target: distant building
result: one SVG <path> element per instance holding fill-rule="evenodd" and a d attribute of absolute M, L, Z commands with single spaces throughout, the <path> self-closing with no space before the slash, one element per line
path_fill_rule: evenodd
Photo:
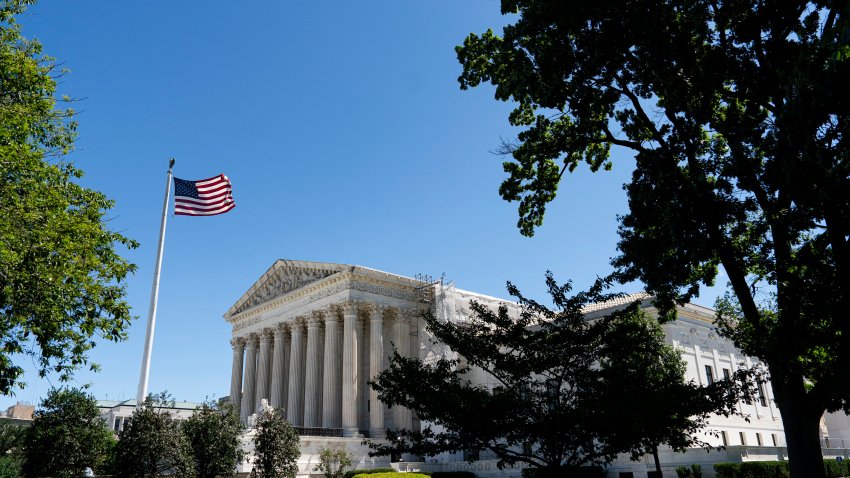
<path fill-rule="evenodd" d="M 33 420 L 34 406 L 30 404 L 22 402 L 19 402 L 7 408 L 2 417 L 13 419 L 24 420 Z"/>
<path fill-rule="evenodd" d="M 128 422 L 138 402 L 134 399 L 121 401 L 109 400 L 97 400 L 97 406 L 108 427 L 117 433 L 123 429 Z M 185 402 L 175 402 L 173 407 L 157 407 L 157 411 L 166 411 L 171 414 L 174 418 L 181 420 L 185 420 L 192 416 L 194 412 L 197 408 L 201 407 L 201 403 Z"/>

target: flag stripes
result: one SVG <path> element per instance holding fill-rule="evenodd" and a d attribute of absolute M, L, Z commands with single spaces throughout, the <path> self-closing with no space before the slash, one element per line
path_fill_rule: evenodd
<path fill-rule="evenodd" d="M 230 181 L 223 173 L 211 178 L 195 181 L 174 178 L 175 188 L 175 204 L 174 215 L 206 216 L 221 214 L 227 212 L 235 207 L 235 203 L 232 197 L 232 189 Z"/>

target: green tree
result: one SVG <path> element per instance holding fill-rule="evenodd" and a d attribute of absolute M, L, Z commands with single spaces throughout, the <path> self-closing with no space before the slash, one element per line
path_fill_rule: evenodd
<path fill-rule="evenodd" d="M 758 391 L 751 378 L 759 379 L 757 370 L 738 370 L 731 378 L 718 381 L 706 387 L 685 381 L 685 363 L 681 357 L 681 352 L 665 344 L 665 334 L 657 320 L 639 311 L 612 322 L 604 337 L 604 349 L 599 363 L 603 390 L 598 397 L 605 412 L 598 417 L 601 424 L 611 430 L 610 442 L 631 455 L 632 460 L 641 460 L 647 453 L 653 456 L 657 473 L 662 473 L 657 447 L 664 444 L 679 452 L 694 447 L 712 448 L 699 438 L 699 432 L 705 429 L 709 417 L 715 414 L 731 415 L 738 399 L 752 401 Z"/>
<path fill-rule="evenodd" d="M 498 100 L 517 102 L 508 120 L 523 131 L 503 149 L 513 157 L 503 164 L 508 176 L 499 189 L 504 200 L 519 201 L 519 229 L 528 236 L 542 223 L 547 204 L 554 199 L 562 176 L 585 162 L 594 171 L 611 167 L 610 150 L 617 147 L 634 153 L 635 167 L 627 189 L 630 212 L 621 218 L 619 256 L 613 261 L 620 281 L 642 280 L 663 313 L 694 297 L 702 285 L 712 284 L 721 265 L 728 276 L 731 293 L 719 306 L 727 335 L 746 353 L 766 362 L 785 428 L 792 477 L 823 477 L 817 424 L 824 411 L 850 410 L 850 386 L 844 374 L 850 367 L 850 149 L 848 134 L 850 107 L 850 3 L 813 0 L 809 1 L 703 0 L 647 2 L 607 1 L 501 0 L 502 13 L 512 15 L 501 36 L 489 32 L 469 35 L 456 52 L 464 70 L 459 79 L 462 90 L 490 81 Z"/>
<path fill-rule="evenodd" d="M 33 423 L 25 431 L 23 474 L 28 477 L 80 478 L 87 467 L 97 471 L 105 459 L 111 437 L 93 397 L 80 389 L 54 389 L 50 390 L 33 415 Z"/>
<path fill-rule="evenodd" d="M 178 420 L 171 415 L 168 408 L 173 408 L 174 401 L 164 392 L 158 395 L 149 395 L 142 406 L 134 411 L 127 426 L 121 431 L 115 450 L 114 464 L 116 475 L 123 478 L 139 478 L 172 475 L 179 477 L 190 477 L 194 476 L 191 446 L 183 432 Z"/>
<path fill-rule="evenodd" d="M 347 468 L 351 468 L 352 464 L 352 455 L 343 449 L 339 449 L 323 448 L 320 452 L 319 459 L 319 463 L 315 466 L 313 470 L 322 472 L 326 478 L 342 478 L 345 474 Z"/>
<path fill-rule="evenodd" d="M 253 467 L 251 473 L 251 478 L 276 478 L 281 477 L 294 478 L 298 470 L 297 461 L 300 455 L 300 441 L 298 433 L 285 419 L 280 411 L 270 408 L 261 411 L 257 416 L 256 423 L 256 434 L 254 438 L 254 452 Z"/>
<path fill-rule="evenodd" d="M 12 360 L 18 354 L 31 355 L 40 368 L 40 375 L 55 371 L 64 381 L 76 368 L 88 364 L 87 352 L 94 346 L 94 337 L 117 341 L 125 338 L 131 317 L 128 304 L 124 301 L 125 289 L 123 279 L 136 268 L 116 254 L 116 243 L 135 249 L 137 243 L 104 227 L 104 215 L 114 204 L 101 193 L 82 187 L 75 182 L 84 173 L 62 158 L 73 148 L 76 126 L 73 109 L 57 109 L 55 74 L 60 75 L 52 58 L 43 55 L 41 45 L 22 36 L 14 17 L 22 13 L 33 0 L 7 0 L 0 4 L 0 168 L 0 328 L 0 393 L 7 394 L 16 386 L 22 386 L 22 368 Z"/>
<path fill-rule="evenodd" d="M 183 430 L 191 447 L 195 470 L 195 475 L 200 478 L 213 478 L 217 476 L 227 477 L 234 475 L 236 467 L 244 455 L 241 444 L 241 438 L 243 427 L 238 414 L 234 412 L 232 404 L 228 403 L 220 406 L 215 402 L 209 401 L 201 406 L 188 420 L 183 423 Z"/>
<path fill-rule="evenodd" d="M 620 453 L 640 448 L 654 429 L 630 427 L 627 422 L 644 411 L 635 409 L 616 384 L 627 374 L 646 390 L 663 389 L 666 385 L 655 380 L 672 380 L 687 389 L 689 399 L 709 409 L 728 412 L 735 406 L 734 387 L 715 386 L 708 390 L 685 386 L 680 357 L 663 343 L 663 337 L 643 319 L 637 303 L 588 321 L 583 312 L 586 305 L 603 301 L 617 296 L 602 293 L 601 282 L 590 291 L 568 296 L 569 284 L 559 287 L 550 275 L 546 278 L 556 311 L 524 297 L 509 283 L 510 294 L 517 297 L 522 308 L 519 316 L 511 315 L 505 305 L 494 311 L 472 302 L 473 317 L 461 324 L 440 321 L 430 313 L 424 317 L 429 331 L 458 355 L 457 359 L 442 358 L 429 363 L 395 354 L 386 370 L 370 383 L 387 406 L 405 406 L 430 425 L 423 430 L 387 430 L 389 444 L 371 443 L 375 454 L 408 453 L 424 456 L 467 450 L 488 450 L 498 457 L 500 466 L 522 463 L 557 477 L 565 468 L 606 464 Z M 682 423 L 662 416 L 661 423 L 640 422 L 649 427 L 665 427 L 672 436 L 674 426 L 698 427 L 699 423 Z M 492 389 L 470 381 L 468 373 L 473 368 L 483 371 L 495 385 Z M 622 358 L 646 356 L 640 366 Z M 641 367 L 653 359 L 652 367 Z M 675 408 L 666 413 L 679 413 Z"/>
<path fill-rule="evenodd" d="M 23 454 L 24 442 L 26 435 L 26 428 L 6 420 L 0 420 L 0 478 L 15 478 L 20 477 L 23 460 Z"/>

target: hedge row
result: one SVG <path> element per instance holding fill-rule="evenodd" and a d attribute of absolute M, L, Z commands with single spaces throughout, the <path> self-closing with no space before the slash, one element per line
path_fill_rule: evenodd
<path fill-rule="evenodd" d="M 766 461 L 762 462 L 728 463 L 720 463 L 713 465 L 717 478 L 786 478 L 790 477 L 789 467 L 787 461 Z M 827 478 L 835 478 L 850 475 L 850 467 L 848 461 L 837 461 L 833 459 L 824 459 L 824 467 Z"/>
<path fill-rule="evenodd" d="M 424 476 L 434 478 L 475 478 L 475 473 L 466 471 L 434 472 L 400 473 L 391 468 L 376 468 L 374 469 L 359 469 L 346 472 L 344 478 L 353 478 L 357 477 L 364 478 L 385 478 L 390 477 L 415 478 L 418 476 Z"/>
<path fill-rule="evenodd" d="M 391 472 L 396 471 L 391 468 L 375 468 L 373 469 L 356 469 L 348 471 L 344 474 L 344 478 L 352 478 L 356 475 L 363 475 L 380 473 Z"/>
<path fill-rule="evenodd" d="M 372 473 L 364 473 L 358 474 L 353 476 L 353 478 L 429 478 L 429 475 L 420 473 L 403 472 L 399 472 L 393 471 L 394 472 Z"/>
<path fill-rule="evenodd" d="M 604 468 L 597 466 L 591 467 L 582 467 L 562 468 L 558 470 L 526 468 L 522 470 L 522 478 L 600 478 L 605 476 Z"/>

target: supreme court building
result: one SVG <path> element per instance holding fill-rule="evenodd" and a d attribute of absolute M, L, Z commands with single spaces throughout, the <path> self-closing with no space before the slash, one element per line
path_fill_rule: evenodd
<path fill-rule="evenodd" d="M 299 476 L 310 474 L 321 448 L 342 446 L 355 455 L 355 469 L 389 465 L 388 458 L 370 459 L 361 438 L 382 439 L 387 428 L 419 429 L 424 426 L 408 409 L 384 406 L 366 383 L 387 366 L 392 352 L 425 360 L 446 356 L 452 352 L 431 338 L 418 319 L 429 307 L 441 321 L 463 322 L 470 316 L 470 299 L 492 308 L 505 304 L 511 313 L 520 313 L 517 303 L 454 288 L 441 282 L 422 281 L 361 266 L 301 261 L 277 260 L 223 316 L 232 326 L 233 355 L 230 397 L 245 423 L 265 405 L 284 410 L 287 418 L 300 432 L 302 447 Z M 786 459 L 784 428 L 769 382 L 760 387 L 757 401 L 738 404 L 738 416 L 711 418 L 702 439 L 725 450 L 708 453 L 700 447 L 683 454 L 660 449 L 666 476 L 675 476 L 675 466 L 701 463 L 707 477 L 713 476 L 712 463 Z M 685 379 L 705 385 L 729 375 L 738 368 L 758 365 L 757 360 L 742 354 L 730 341 L 717 335 L 713 310 L 688 303 L 678 309 L 678 320 L 663 325 L 667 343 L 681 351 L 686 367 Z M 468 464 L 461 453 L 428 457 L 422 462 L 393 464 L 432 471 L 471 470 L 478 476 L 519 476 L 519 469 L 497 470 L 494 457 L 481 452 L 478 463 Z M 824 415 L 821 433 L 824 456 L 850 458 L 850 421 L 844 413 Z M 625 456 L 608 467 L 608 476 L 644 478 L 654 467 L 653 461 L 631 462 Z M 638 300 L 649 313 L 654 313 L 649 295 L 637 294 L 611 302 L 586 307 L 588 320 Z M 495 380 L 482 371 L 473 369 L 467 374 L 472 381 L 485 387 L 496 386 Z M 239 471 L 251 471 L 246 464 Z"/>
<path fill-rule="evenodd" d="M 359 266 L 298 261 L 278 260 L 223 316 L 232 326 L 233 361 L 230 395 L 244 422 L 259 409 L 264 398 L 271 407 L 284 409 L 288 420 L 305 435 L 383 438 L 385 428 L 413 428 L 412 412 L 399 407 L 390 410 L 377 400 L 376 392 L 370 390 L 366 382 L 386 367 L 394 349 L 404 356 L 418 355 L 420 350 L 418 319 L 426 306 L 417 296 L 418 281 Z"/>

